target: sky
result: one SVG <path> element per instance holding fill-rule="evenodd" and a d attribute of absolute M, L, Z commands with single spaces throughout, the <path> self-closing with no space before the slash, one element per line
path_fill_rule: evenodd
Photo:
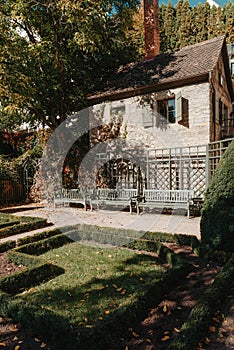
<path fill-rule="evenodd" d="M 197 6 L 199 2 L 204 3 L 205 3 L 205 0 L 189 0 L 190 5 L 193 6 Z M 228 2 L 228 0 L 214 0 L 221 6 L 222 6 Z M 161 5 L 163 3 L 167 4 L 168 2 L 168 0 L 159 0 L 159 4 Z M 178 0 L 171 0 L 172 4 L 175 5 L 177 4 Z"/>

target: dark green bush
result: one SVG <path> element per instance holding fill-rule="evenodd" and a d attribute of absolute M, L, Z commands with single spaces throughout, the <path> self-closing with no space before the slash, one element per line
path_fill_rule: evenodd
<path fill-rule="evenodd" d="M 229 146 L 219 164 L 206 193 L 202 212 L 201 223 L 201 238 L 202 246 L 207 250 L 214 250 L 234 251 L 234 241 L 233 237 L 234 235 L 234 140 Z"/>

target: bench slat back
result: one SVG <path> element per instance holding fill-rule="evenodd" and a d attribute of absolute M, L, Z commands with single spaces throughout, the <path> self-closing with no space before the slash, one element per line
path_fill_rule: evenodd
<path fill-rule="evenodd" d="M 114 199 L 123 200 L 130 200 L 132 196 L 137 196 L 137 189 L 121 189 L 115 190 L 117 189 L 104 188 L 100 188 L 97 190 L 98 198 L 98 199 L 103 200 L 116 200 Z"/>
<path fill-rule="evenodd" d="M 194 190 L 145 190 L 143 191 L 143 195 L 144 197 L 146 202 L 163 202 L 165 203 L 170 202 L 168 203 L 177 202 L 187 202 L 192 198 L 194 194 Z"/>
<path fill-rule="evenodd" d="M 77 189 L 63 189 L 62 192 L 62 196 L 65 198 L 73 200 L 78 199 L 82 199 L 83 197 L 81 192 Z"/>

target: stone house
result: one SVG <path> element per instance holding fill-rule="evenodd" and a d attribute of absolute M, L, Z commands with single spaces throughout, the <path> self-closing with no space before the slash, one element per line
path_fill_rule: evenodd
<path fill-rule="evenodd" d="M 97 160 L 96 169 L 98 187 L 125 188 L 137 188 L 141 193 L 144 188 L 165 190 L 184 189 L 193 189 L 196 196 L 202 196 L 219 160 L 216 150 L 212 151 L 209 144 L 234 137 L 233 104 L 234 100 L 233 89 L 226 42 L 225 37 L 219 37 L 185 47 L 178 51 L 164 54 L 160 54 L 160 41 L 158 11 L 158 0 L 143 0 L 144 10 L 145 42 L 145 59 L 140 62 L 135 62 L 121 67 L 109 77 L 101 90 L 88 95 L 91 150 L 98 144 L 104 145 L 100 149 L 100 153 L 96 152 Z"/>
<path fill-rule="evenodd" d="M 121 124 L 119 137 L 124 137 L 131 147 L 140 144 L 144 147 L 154 148 L 192 146 L 205 144 L 234 136 L 232 113 L 233 91 L 225 38 L 218 37 L 198 44 L 185 47 L 179 51 L 172 53 L 158 55 L 152 59 L 130 64 L 121 68 L 107 81 L 103 90 L 92 94 L 88 98 L 93 116 L 101 116 L 104 124 L 116 122 Z"/>
<path fill-rule="evenodd" d="M 218 37 L 198 44 L 185 47 L 179 51 L 166 54 L 159 54 L 152 58 L 122 67 L 106 82 L 103 90 L 96 92 L 88 97 L 90 108 L 90 137 L 92 141 L 92 128 L 98 120 L 104 125 L 109 125 L 109 132 L 117 138 L 124 141 L 125 149 L 134 149 L 136 154 L 141 154 L 144 159 L 140 166 L 140 173 L 133 155 L 127 157 L 120 154 L 111 154 L 111 146 L 106 145 L 104 160 L 99 166 L 99 174 L 107 172 L 109 158 L 109 170 L 112 187 L 133 188 L 188 189 L 193 188 L 197 197 L 202 196 L 218 161 L 215 153 L 213 168 L 208 170 L 207 145 L 214 142 L 234 137 L 234 125 L 232 109 L 233 97 L 233 90 L 225 37 Z M 105 179 L 100 184 L 110 185 Z"/>

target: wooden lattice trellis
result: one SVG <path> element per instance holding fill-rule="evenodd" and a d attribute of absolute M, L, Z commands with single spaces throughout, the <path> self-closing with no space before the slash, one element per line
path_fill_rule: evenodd
<path fill-rule="evenodd" d="M 133 188 L 138 187 L 141 193 L 143 188 L 163 190 L 194 190 L 195 197 L 202 198 L 213 174 L 221 158 L 229 145 L 234 139 L 229 139 L 211 143 L 206 145 L 170 148 L 158 149 L 148 149 L 144 152 L 145 158 L 142 163 L 144 163 L 144 169 L 138 169 L 135 165 L 130 162 L 120 162 L 120 159 L 112 160 L 109 164 L 109 176 L 115 178 L 115 183 L 121 183 L 122 188 L 126 187 Z M 108 154 L 101 153 L 97 158 L 104 159 L 108 162 Z M 146 175 L 145 179 L 142 174 Z M 141 182 L 139 186 L 139 181 Z"/>

